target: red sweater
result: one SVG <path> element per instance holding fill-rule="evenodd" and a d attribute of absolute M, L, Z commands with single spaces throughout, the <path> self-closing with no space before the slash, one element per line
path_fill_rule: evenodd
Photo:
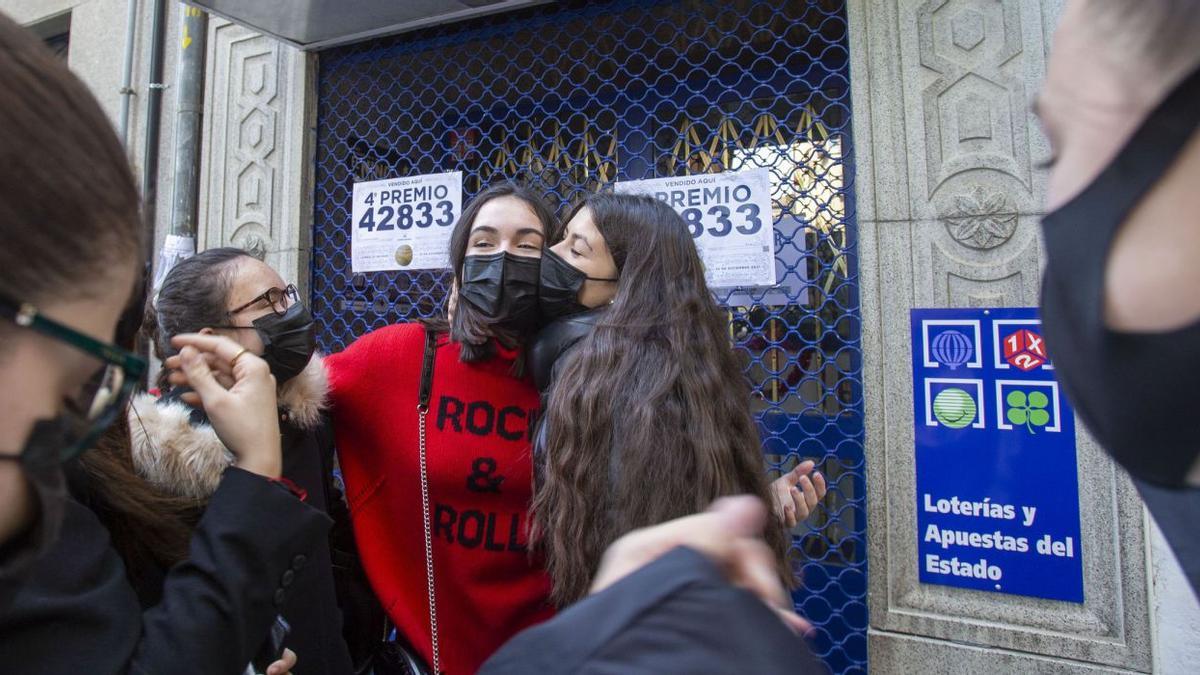
<path fill-rule="evenodd" d="M 516 353 L 504 351 L 485 363 L 467 364 L 459 361 L 460 347 L 443 336 L 439 339 L 429 411 L 426 416 L 427 457 L 441 670 L 449 675 L 473 674 L 487 658 L 514 634 L 553 615 L 547 601 L 551 585 L 540 560 L 527 553 L 527 516 L 532 494 L 531 429 L 538 407 L 538 393 L 530 381 L 509 376 Z M 398 324 L 364 335 L 341 353 L 327 357 L 337 444 L 357 544 L 374 591 L 401 632 L 433 667 L 425 556 L 419 456 L 417 400 L 424 345 L 424 328 L 418 324 Z"/>

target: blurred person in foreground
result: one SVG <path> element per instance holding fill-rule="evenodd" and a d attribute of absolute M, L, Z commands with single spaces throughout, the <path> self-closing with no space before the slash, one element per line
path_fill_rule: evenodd
<path fill-rule="evenodd" d="M 1195 592 L 1200 585 L 1200 465 L 1200 426 L 1196 415 L 1200 402 L 1200 180 L 1200 3 L 1190 0 L 1074 0 L 1067 3 L 1053 41 L 1046 80 L 1034 106 L 1052 147 L 1044 229 L 1047 258 L 1042 300 L 1044 331 L 1057 373 L 1078 412 L 1097 440 L 1130 475 L 1178 558 Z"/>
<path fill-rule="evenodd" d="M 119 345 L 130 335 L 117 329 L 125 309 L 141 305 L 137 282 L 143 259 L 138 195 L 124 152 L 106 116 L 84 85 L 33 35 L 0 14 L 0 170 L 0 651 L 4 673 L 241 673 L 260 650 L 289 591 L 283 578 L 302 565 L 328 529 L 328 519 L 276 482 L 281 470 L 279 432 L 260 420 L 275 417 L 275 385 L 265 362 L 225 339 L 180 336 L 173 345 L 184 350 L 175 365 L 188 372 L 218 434 L 237 459 L 223 474 L 190 540 L 187 558 L 171 569 L 163 584 L 161 601 L 143 611 L 106 530 L 93 512 L 68 495 L 63 469 L 121 415 L 146 363 Z M 215 384 L 200 352 L 211 353 L 228 364 L 236 381 L 229 390 Z M 263 669 L 278 675 L 296 663 L 291 653 Z"/>

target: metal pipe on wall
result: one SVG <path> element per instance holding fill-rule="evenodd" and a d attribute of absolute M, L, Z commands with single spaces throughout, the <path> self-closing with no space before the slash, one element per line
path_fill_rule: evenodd
<path fill-rule="evenodd" d="M 129 142 L 129 122 L 132 97 L 135 93 L 132 87 L 132 78 L 134 51 L 134 47 L 136 40 L 136 29 L 138 0 L 127 0 L 127 15 L 122 85 L 119 91 L 121 97 L 120 118 L 120 130 L 122 142 L 127 146 Z"/>
<path fill-rule="evenodd" d="M 156 207 L 162 91 L 166 86 L 163 82 L 163 58 L 164 26 L 166 7 L 166 0 L 155 0 L 151 28 L 151 51 L 149 67 L 149 82 L 147 86 L 146 129 L 143 158 L 142 186 L 144 215 L 148 242 L 155 242 Z"/>
<path fill-rule="evenodd" d="M 165 86 L 162 81 L 163 62 L 164 18 L 166 10 L 166 0 L 154 0 L 151 28 L 151 48 L 148 83 L 146 89 L 146 111 L 145 134 L 142 166 L 143 226 L 146 232 L 146 261 L 145 268 L 147 276 L 153 271 L 156 213 L 157 187 L 162 90 Z M 153 362 L 153 347 L 145 340 L 138 350 L 149 360 Z M 142 386 L 148 386 L 148 378 L 142 382 Z"/>
<path fill-rule="evenodd" d="M 208 27 L 208 14 L 197 8 L 186 6 L 183 10 L 178 68 L 176 82 L 177 92 L 176 134 L 174 152 L 174 179 L 170 235 L 192 238 L 193 246 L 196 230 L 204 99 L 206 42 Z"/>

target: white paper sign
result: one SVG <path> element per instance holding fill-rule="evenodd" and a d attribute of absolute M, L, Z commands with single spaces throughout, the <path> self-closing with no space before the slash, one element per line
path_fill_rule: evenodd
<path fill-rule="evenodd" d="M 449 266 L 448 246 L 452 230 L 461 214 L 462 190 L 462 172 L 450 172 L 355 183 L 353 187 L 351 233 L 351 264 L 353 273 L 366 272 L 445 268 Z"/>
<path fill-rule="evenodd" d="M 649 195 L 663 201 L 675 209 L 686 221 L 704 265 L 708 284 L 714 288 L 772 286 L 776 284 L 776 269 L 774 251 L 774 234 L 769 171 L 763 168 L 731 173 L 721 173 L 620 182 L 614 186 L 616 192 Z"/>
<path fill-rule="evenodd" d="M 159 253 L 156 273 L 153 282 L 153 289 L 156 293 L 161 287 L 167 275 L 173 267 L 181 261 L 196 254 L 195 238 L 191 236 L 168 234 L 165 238 L 162 248 Z"/>

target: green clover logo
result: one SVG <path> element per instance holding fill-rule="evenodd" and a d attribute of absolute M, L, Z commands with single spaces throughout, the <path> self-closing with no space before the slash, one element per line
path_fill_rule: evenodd
<path fill-rule="evenodd" d="M 1006 397 L 1006 401 L 1009 407 L 1006 414 L 1007 419 L 1014 425 L 1024 425 L 1031 434 L 1035 434 L 1034 427 L 1045 427 L 1050 421 L 1050 414 L 1046 409 L 1049 404 L 1049 398 L 1042 392 L 1038 391 L 1026 392 L 1018 390 L 1013 390 Z"/>

